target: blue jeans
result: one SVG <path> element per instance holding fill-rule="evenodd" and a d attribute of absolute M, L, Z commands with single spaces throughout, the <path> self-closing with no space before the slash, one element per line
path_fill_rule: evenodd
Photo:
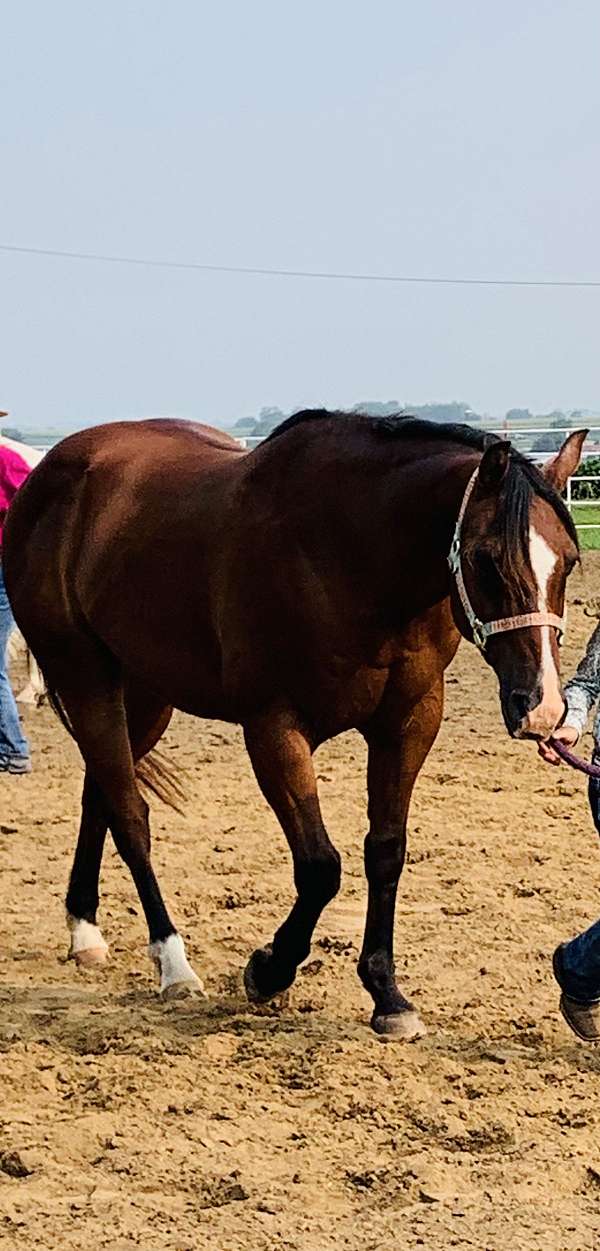
<path fill-rule="evenodd" d="M 578 936 L 561 946 L 556 954 L 560 985 L 567 995 L 580 1002 L 585 1003 L 600 1001 L 600 920 Z"/>
<path fill-rule="evenodd" d="M 587 1003 L 600 1000 L 600 920 L 570 941 L 562 944 L 555 954 L 555 970 L 558 975 L 559 983 L 568 996 L 580 1002 Z M 592 818 L 600 835 L 600 778 L 590 778 L 588 788 L 588 797 Z M 594 763 L 600 764 L 600 752 L 596 746 L 593 756 Z"/>
<path fill-rule="evenodd" d="M 588 796 L 591 813 L 597 831 L 600 835 L 600 778 L 590 778 L 588 786 Z M 600 762 L 600 754 L 596 748 L 593 754 L 593 762 L 598 765 Z"/>
<path fill-rule="evenodd" d="M 29 745 L 22 732 L 19 716 L 6 668 L 6 654 L 9 637 L 14 627 L 14 620 L 8 599 L 0 560 L 0 769 L 7 766 L 11 760 L 20 760 L 29 758 Z"/>

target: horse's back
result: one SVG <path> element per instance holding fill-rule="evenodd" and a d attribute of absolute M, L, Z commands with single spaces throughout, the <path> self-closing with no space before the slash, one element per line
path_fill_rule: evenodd
<path fill-rule="evenodd" d="M 225 432 L 196 422 L 165 418 L 130 422 L 108 423 L 82 430 L 64 439 L 50 450 L 32 477 L 34 483 L 38 484 L 56 474 L 69 469 L 75 474 L 88 472 L 96 466 L 117 463 L 126 471 L 128 466 L 138 477 L 145 465 L 155 466 L 163 460 L 174 461 L 192 460 L 198 469 L 221 458 L 240 458 L 246 454 L 237 441 Z"/>
<path fill-rule="evenodd" d="M 129 490 L 139 492 L 146 481 L 154 487 L 158 478 L 164 492 L 177 494 L 185 483 L 220 465 L 233 465 L 246 455 L 237 441 L 226 433 L 198 423 L 174 419 L 153 419 L 144 421 L 109 423 L 80 431 L 66 438 L 52 448 L 26 481 L 10 511 L 6 529 L 4 557 L 8 566 L 12 566 L 16 548 L 22 549 L 49 510 L 60 510 L 64 520 L 78 503 L 83 483 L 99 480 L 105 492 L 105 503 L 110 507 L 112 491 L 125 499 Z"/>

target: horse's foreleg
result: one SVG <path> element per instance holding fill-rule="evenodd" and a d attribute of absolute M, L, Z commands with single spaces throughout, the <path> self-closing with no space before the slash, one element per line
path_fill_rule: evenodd
<path fill-rule="evenodd" d="M 314 929 L 324 907 L 338 892 L 340 881 L 340 858 L 329 838 L 322 821 L 308 738 L 291 712 L 277 711 L 263 716 L 245 727 L 246 744 L 260 788 L 279 820 L 291 849 L 297 898 L 288 917 L 277 931 L 271 944 L 254 952 L 244 973 L 246 990 L 250 1000 L 265 1000 L 286 989 L 294 982 L 298 965 L 308 957 Z"/>
<path fill-rule="evenodd" d="M 369 805 L 369 831 L 365 841 L 365 867 L 368 884 L 368 906 L 363 946 L 358 965 L 359 976 L 374 1000 L 372 1027 L 381 1035 L 410 1038 L 426 1032 L 417 1012 L 401 993 L 396 983 L 394 963 L 394 919 L 397 888 L 405 857 L 407 816 L 414 783 L 439 729 L 443 703 L 443 685 L 441 679 L 406 716 L 387 715 L 366 734 L 369 748 L 368 779 Z"/>

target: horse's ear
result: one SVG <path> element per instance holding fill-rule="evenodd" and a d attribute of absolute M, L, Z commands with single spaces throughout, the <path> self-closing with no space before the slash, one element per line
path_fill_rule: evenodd
<path fill-rule="evenodd" d="M 484 491 L 489 492 L 497 491 L 502 483 L 508 467 L 510 452 L 510 443 L 505 440 L 500 440 L 489 445 L 484 453 L 479 466 L 479 482 Z"/>
<path fill-rule="evenodd" d="M 570 434 L 556 455 L 549 460 L 543 467 L 543 474 L 559 492 L 563 491 L 569 478 L 575 473 L 580 462 L 584 443 L 589 431 L 584 429 Z"/>

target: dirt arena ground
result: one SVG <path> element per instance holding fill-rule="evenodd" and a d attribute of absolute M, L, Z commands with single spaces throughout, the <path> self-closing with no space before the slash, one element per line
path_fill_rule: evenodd
<path fill-rule="evenodd" d="M 560 1019 L 550 966 L 552 948 L 600 913 L 600 860 L 579 774 L 543 767 L 531 745 L 511 744 L 503 729 L 492 676 L 472 649 L 464 645 L 450 675 L 444 727 L 418 786 L 411 817 L 410 858 L 403 880 L 396 930 L 400 977 L 429 1025 L 429 1036 L 411 1045 L 384 1045 L 368 1029 L 370 1003 L 355 974 L 366 900 L 360 852 L 365 828 L 365 754 L 361 739 L 352 733 L 323 748 L 316 759 L 323 805 L 332 836 L 344 854 L 344 888 L 318 927 L 314 948 L 284 1011 L 251 1012 L 240 993 L 240 972 L 252 947 L 271 936 L 291 901 L 291 878 L 284 841 L 254 782 L 237 728 L 176 718 L 166 748 L 192 778 L 187 820 L 154 807 L 155 867 L 211 999 L 168 1006 L 157 1001 L 141 913 L 131 882 L 111 847 L 104 858 L 102 920 L 112 951 L 107 972 L 90 980 L 66 962 L 63 897 L 74 844 L 81 773 L 76 751 L 47 709 L 25 715 L 36 762 L 32 777 L 0 781 L 0 1248 L 142 1251 L 308 1251 L 472 1247 L 489 1251 L 589 1251 L 600 1246 L 600 1053 L 577 1042 Z M 567 673 L 594 623 L 584 610 L 600 584 L 600 554 L 587 554 L 585 572 L 572 578 Z"/>

